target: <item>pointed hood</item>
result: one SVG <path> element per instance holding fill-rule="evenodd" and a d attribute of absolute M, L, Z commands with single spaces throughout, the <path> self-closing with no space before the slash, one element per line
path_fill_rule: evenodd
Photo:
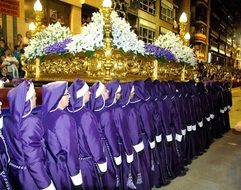
<path fill-rule="evenodd" d="M 84 95 L 89 91 L 89 87 L 85 81 L 78 79 L 76 79 L 71 85 L 68 90 L 69 90 L 70 96 L 70 105 L 68 109 L 70 111 L 74 112 L 79 110 L 83 108 L 84 105 L 85 107 L 84 99 Z"/>
<path fill-rule="evenodd" d="M 127 83 L 122 83 L 120 84 L 121 86 L 122 95 L 121 98 L 118 103 L 120 105 L 123 107 L 129 104 L 130 100 L 130 96 L 132 89 L 134 92 L 134 86 L 133 82 L 125 82 Z"/>
<path fill-rule="evenodd" d="M 142 100 L 146 101 L 150 99 L 150 95 L 149 94 L 145 89 L 144 81 L 140 80 L 136 80 L 135 82 L 134 80 L 134 89 L 135 93 L 134 97 L 130 100 L 131 103 L 135 103 L 137 101 Z"/>
<path fill-rule="evenodd" d="M 90 109 L 94 111 L 101 111 L 105 106 L 105 102 L 104 98 L 102 94 L 103 90 L 106 88 L 100 81 L 98 81 L 90 87 L 90 92 L 91 92 L 89 104 L 88 104 Z"/>
<path fill-rule="evenodd" d="M 109 107 L 115 104 L 116 102 L 116 94 L 120 92 L 121 92 L 121 88 L 120 84 L 118 80 L 115 80 L 105 85 L 107 89 L 109 92 L 109 97 L 107 101 L 106 99 L 106 106 Z"/>
<path fill-rule="evenodd" d="M 45 114 L 51 111 L 57 110 L 59 102 L 64 94 L 68 87 L 68 85 L 67 81 L 55 81 L 57 82 L 52 82 L 45 85 L 43 85 L 42 90 L 42 110 L 43 114 Z"/>
<path fill-rule="evenodd" d="M 15 122 L 18 124 L 22 121 L 22 119 L 28 116 L 31 112 L 33 108 L 32 107 L 31 98 L 34 96 L 35 92 L 34 86 L 32 82 L 31 81 L 27 81 L 25 80 L 16 87 L 15 87 L 9 91 L 7 96 L 8 98 L 10 113 L 12 116 Z"/>

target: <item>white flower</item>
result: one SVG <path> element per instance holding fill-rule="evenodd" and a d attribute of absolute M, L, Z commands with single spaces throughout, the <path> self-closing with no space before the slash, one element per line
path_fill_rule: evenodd
<path fill-rule="evenodd" d="M 97 48 L 99 48 L 103 47 L 104 43 L 103 44 L 104 31 L 103 26 L 104 28 L 104 21 L 102 15 L 98 12 L 93 14 L 91 21 L 92 19 L 92 22 L 82 28 L 82 32 L 79 34 L 73 36 L 72 39 L 73 41 L 67 45 L 67 51 L 68 49 L 70 53 L 84 52 L 87 51 L 93 51 Z"/>
<path fill-rule="evenodd" d="M 39 33 L 31 40 L 29 46 L 25 50 L 25 55 L 27 59 L 32 59 L 41 56 L 45 55 L 44 48 L 57 42 L 63 41 L 67 38 L 71 38 L 72 40 L 69 44 L 67 44 L 66 50 L 71 53 L 75 53 L 89 51 L 95 51 L 95 49 L 104 47 L 104 20 L 102 14 L 98 12 L 93 14 L 91 21 L 88 25 L 83 27 L 81 33 L 73 36 L 71 36 L 68 28 L 62 27 L 59 23 L 52 25 L 50 25 L 45 29 Z M 144 42 L 138 39 L 137 35 L 131 30 L 131 26 L 123 19 L 119 17 L 115 11 L 112 11 L 111 17 L 112 33 L 112 45 L 126 52 L 131 51 L 136 54 L 138 53 L 144 55 L 146 54 L 144 46 Z"/>
<path fill-rule="evenodd" d="M 62 27 L 58 21 L 56 24 L 52 24 L 40 32 L 37 33 L 34 37 L 35 38 L 30 39 L 29 44 L 25 49 L 25 53 L 24 54 L 27 59 L 33 59 L 37 57 L 45 55 L 44 50 L 44 48 L 57 42 L 62 41 L 65 39 L 70 37 L 70 32 L 69 28 L 65 27 Z"/>
<path fill-rule="evenodd" d="M 172 32 L 169 32 L 164 35 L 160 35 L 156 41 L 153 43 L 156 45 L 160 46 L 160 47 L 168 49 L 175 55 L 177 62 L 190 63 L 188 64 L 195 65 L 197 62 L 194 52 L 193 52 L 192 48 L 188 47 L 184 45 L 183 44 L 179 37 L 177 36 Z"/>
<path fill-rule="evenodd" d="M 113 40 L 113 45 L 120 49 L 121 49 L 125 52 L 131 51 L 137 54 L 138 53 L 144 55 L 145 55 L 144 41 L 138 40 L 138 39 L 137 35 L 132 31 L 131 32 L 131 27 L 129 23 L 127 23 L 124 19 L 119 17 L 117 13 L 114 10 L 111 15 L 112 34 Z"/>

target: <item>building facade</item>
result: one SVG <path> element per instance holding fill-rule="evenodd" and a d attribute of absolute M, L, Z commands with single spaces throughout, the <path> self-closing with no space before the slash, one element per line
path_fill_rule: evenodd
<path fill-rule="evenodd" d="M 221 0 L 213 0 L 211 1 L 210 22 L 209 39 L 209 43 L 208 62 L 211 63 L 222 65 L 228 65 L 233 66 L 235 62 L 235 54 L 237 46 L 236 45 L 234 31 L 235 33 L 234 26 L 234 18 L 230 10 L 227 9 L 223 4 Z"/>

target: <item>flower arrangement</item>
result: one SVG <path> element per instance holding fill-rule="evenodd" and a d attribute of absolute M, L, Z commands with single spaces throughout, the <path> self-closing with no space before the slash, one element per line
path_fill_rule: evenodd
<path fill-rule="evenodd" d="M 91 21 L 88 25 L 84 26 L 80 34 L 75 35 L 71 35 L 69 28 L 60 26 L 60 23 L 52 24 L 42 31 L 37 33 L 35 37 L 29 41 L 29 45 L 25 49 L 25 57 L 28 59 L 32 59 L 46 55 L 51 54 L 73 53 L 73 54 L 81 52 L 94 52 L 96 49 L 104 47 L 104 22 L 103 17 L 100 12 L 97 12 L 92 15 Z M 111 15 L 112 37 L 112 45 L 124 52 L 128 52 L 130 51 L 136 54 L 147 55 L 151 55 L 160 61 L 166 60 L 170 60 L 179 62 L 188 63 L 192 65 L 196 64 L 196 59 L 192 50 L 190 47 L 184 46 L 179 37 L 174 34 L 175 33 L 170 32 L 164 35 L 160 35 L 153 45 L 149 43 L 145 45 L 143 41 L 139 40 L 136 34 L 132 31 L 129 23 L 125 21 L 125 19 L 119 17 L 115 11 L 112 11 Z"/>
<path fill-rule="evenodd" d="M 117 12 L 113 11 L 111 15 L 112 33 L 113 41 L 113 45 L 118 48 L 124 51 L 125 52 L 131 51 L 136 54 L 146 55 L 145 49 L 145 45 L 143 41 L 139 40 L 138 39 L 137 35 L 133 32 L 135 31 L 131 31 L 131 27 L 129 23 L 124 19 L 118 16 Z"/>
<path fill-rule="evenodd" d="M 146 52 L 153 56 L 160 62 L 162 62 L 166 60 L 169 61 L 174 61 L 176 60 L 175 56 L 170 50 L 163 48 L 160 47 L 152 44 L 146 44 L 145 47 Z"/>
<path fill-rule="evenodd" d="M 37 34 L 32 40 L 31 38 L 29 45 L 25 49 L 25 57 L 28 59 L 32 59 L 46 55 L 50 54 L 73 53 L 73 54 L 81 52 L 94 52 L 96 49 L 104 47 L 104 22 L 103 17 L 100 12 L 97 12 L 92 14 L 91 22 L 87 25 L 83 27 L 81 33 L 73 36 L 70 33 L 69 28 L 63 27 L 58 23 L 50 25 L 45 29 Z M 114 47 L 118 48 L 125 52 L 131 51 L 136 54 L 146 55 L 144 42 L 138 39 L 137 35 L 131 30 L 131 26 L 124 19 L 120 18 L 116 12 L 112 11 L 111 17 L 112 33 L 113 40 L 112 42 Z"/>
<path fill-rule="evenodd" d="M 37 57 L 40 57 L 47 54 L 46 53 L 44 50 L 46 47 L 60 41 L 62 41 L 68 38 L 70 38 L 70 32 L 69 28 L 61 26 L 60 23 L 57 22 L 56 24 L 52 24 L 40 32 L 37 33 L 34 38 L 30 39 L 29 44 L 25 49 L 25 53 L 24 54 L 27 59 L 33 59 Z"/>
<path fill-rule="evenodd" d="M 177 36 L 172 32 L 169 32 L 164 35 L 160 35 L 154 43 L 156 45 L 169 50 L 174 54 L 177 62 L 190 63 L 188 64 L 194 65 L 197 63 L 196 59 L 192 49 L 191 48 L 184 45 L 183 44 L 179 37 Z"/>
<path fill-rule="evenodd" d="M 104 36 L 104 21 L 102 16 L 98 11 L 97 13 L 93 13 L 93 15 L 91 19 L 92 23 L 91 21 L 87 26 L 84 26 L 81 33 L 76 35 L 72 36 L 71 40 L 72 40 L 68 45 L 67 43 L 67 48 L 68 52 L 73 53 L 84 52 L 89 51 L 93 51 L 98 48 L 100 48 L 104 46 L 103 40 Z"/>

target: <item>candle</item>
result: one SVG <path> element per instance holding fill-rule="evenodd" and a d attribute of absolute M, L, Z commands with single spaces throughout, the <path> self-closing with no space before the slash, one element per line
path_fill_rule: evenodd
<path fill-rule="evenodd" d="M 111 8 L 112 5 L 112 1 L 110 0 L 104 0 L 102 4 L 102 6 L 107 8 Z"/>
<path fill-rule="evenodd" d="M 34 10 L 37 11 L 42 11 L 43 9 L 40 1 L 38 0 L 37 0 L 34 5 Z"/>

